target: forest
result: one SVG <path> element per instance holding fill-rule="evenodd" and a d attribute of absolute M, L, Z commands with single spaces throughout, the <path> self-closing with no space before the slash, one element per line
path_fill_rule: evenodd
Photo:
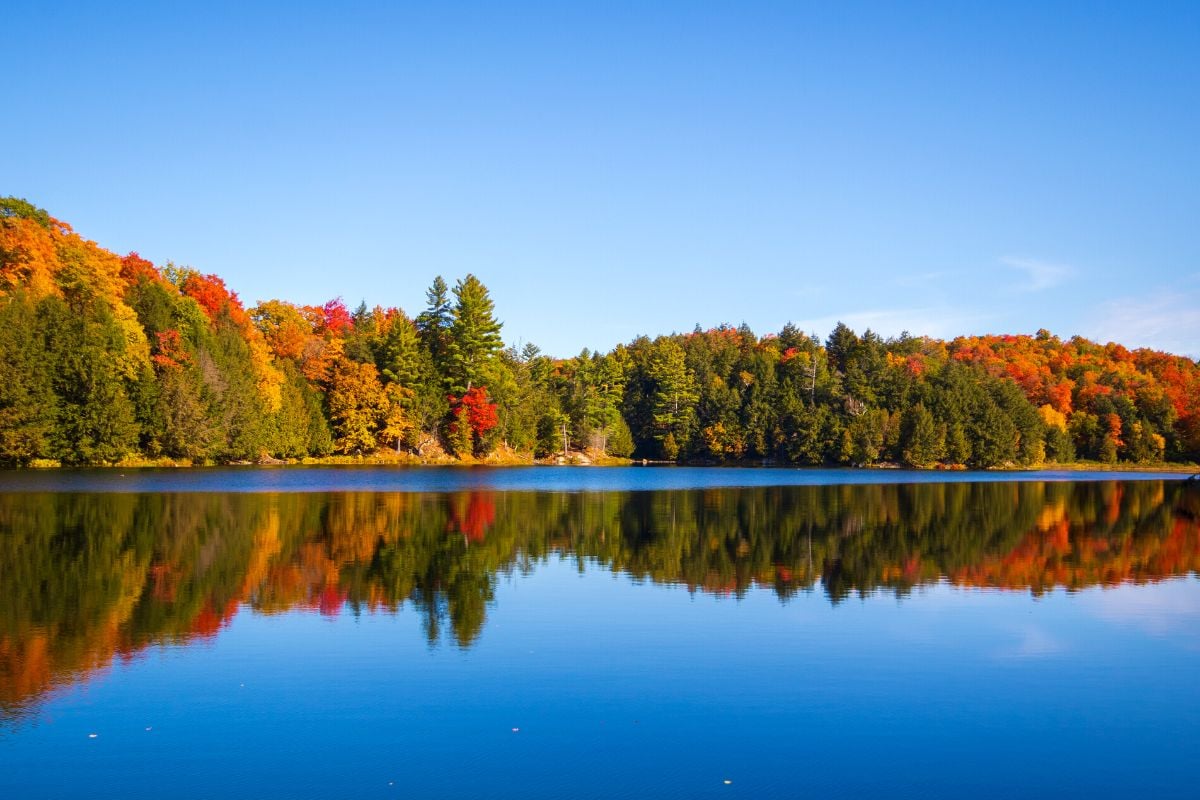
<path fill-rule="evenodd" d="M 420 311 L 331 300 L 320 307 L 269 299 L 249 308 L 214 274 L 110 252 L 25 200 L 0 197 L 0 463 L 12 466 L 163 463 L 192 464 L 366 458 L 418 462 L 526 463 L 535 460 L 599 461 L 632 457 L 666 462 L 992 468 L 1025 467 L 1081 461 L 1145 464 L 1200 461 L 1200 364 L 1188 357 L 1049 334 L 886 338 L 840 324 L 823 339 L 788 323 L 778 333 L 755 334 L 746 325 L 638 338 L 605 352 L 553 358 L 532 345 L 506 347 L 490 292 L 476 276 L 432 281 Z"/>

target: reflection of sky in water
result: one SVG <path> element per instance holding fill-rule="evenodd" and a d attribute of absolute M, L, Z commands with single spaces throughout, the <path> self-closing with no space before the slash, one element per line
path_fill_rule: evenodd
<path fill-rule="evenodd" d="M 241 467 L 118 470 L 110 469 L 32 470 L 0 470 L 0 490 L 11 492 L 319 492 L 342 491 L 431 492 L 478 490 L 511 491 L 615 491 L 700 489 L 711 488 L 934 483 L 1074 482 L 1094 480 L 1182 480 L 1188 475 L 1176 472 L 1158 473 L 1139 471 L 942 471 L 890 469 L 829 469 L 784 467 L 772 468 L 641 466 L 619 467 L 457 467 L 292 466 L 275 468 Z"/>
<path fill-rule="evenodd" d="M 757 797 L 864 794 L 910 796 L 1188 796 L 1199 763 L 1200 695 L 1195 679 L 1200 580 L 1185 577 L 1148 585 L 1043 594 L 925 585 L 903 599 L 881 592 L 834 605 L 818 590 L 782 602 L 768 590 L 753 589 L 741 600 L 648 583 L 555 557 L 529 574 L 502 576 L 482 634 L 470 649 L 425 644 L 419 615 L 408 607 L 394 615 L 240 614 L 213 640 L 157 649 L 45 704 L 38 723 L 0 739 L 0 796 L 23 797 L 36 786 L 49 796 L 128 797 L 434 797 Z"/>
<path fill-rule="evenodd" d="M 1189 796 L 1200 721 L 1197 621 L 1200 551 L 1196 496 L 1178 482 L 1096 482 L 826 486 L 693 492 L 563 493 L 0 494 L 0 704 L 0 796 L 179 797 L 660 797 L 840 795 L 1041 796 Z M 423 471 L 426 479 L 489 480 L 489 471 Z M 653 484 L 676 470 L 625 470 Z"/>
<path fill-rule="evenodd" d="M 1169 637 L 1193 649 L 1200 649 L 1200 594 L 1196 590 L 1196 580 L 1171 580 L 1142 587 L 1138 592 L 1106 591 L 1087 592 L 1084 596 L 1084 601 L 1096 617 L 1115 625 L 1132 627 L 1153 637 Z"/>

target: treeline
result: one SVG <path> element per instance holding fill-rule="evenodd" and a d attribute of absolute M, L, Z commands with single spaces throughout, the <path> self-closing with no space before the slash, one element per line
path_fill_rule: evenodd
<path fill-rule="evenodd" d="M 790 487 L 672 492 L 549 493 L 545 492 L 194 494 L 144 493 L 0 494 L 0 570 L 6 585 L 0 596 L 0 726 L 45 693 L 151 645 L 213 635 L 242 609 L 268 614 L 303 608 L 322 614 L 408 611 L 422 618 L 427 639 L 469 646 L 480 637 L 502 575 L 561 557 L 644 580 L 698 591 L 739 596 L 757 587 L 783 599 L 819 590 L 832 602 L 881 591 L 901 595 L 938 581 L 1033 592 L 1155 581 L 1200 571 L 1200 492 L 1183 481 L 1092 482 L 946 483 Z"/>
<path fill-rule="evenodd" d="M 419 314 L 362 303 L 353 312 L 337 299 L 318 307 L 271 300 L 246 309 L 220 278 L 170 264 L 157 267 L 133 253 L 119 258 L 22 199 L 5 198 L 0 205 L 0 462 L 86 464 L 165 458 L 201 463 L 387 453 L 422 459 L 522 458 L 577 454 L 711 462 L 772 461 L 795 464 L 1025 466 L 1085 459 L 1109 462 L 1196 461 L 1200 456 L 1200 365 L 1186 357 L 1049 335 L 886 339 L 839 324 L 824 342 L 787 324 L 778 334 L 756 335 L 746 326 L 638 339 L 604 354 L 584 352 L 570 359 L 552 359 L 532 345 L 505 348 L 488 289 L 471 274 L 452 286 L 435 278 Z"/>

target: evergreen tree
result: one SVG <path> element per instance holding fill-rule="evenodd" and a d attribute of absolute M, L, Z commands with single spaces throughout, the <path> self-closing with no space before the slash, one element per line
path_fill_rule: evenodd
<path fill-rule="evenodd" d="M 24 464 L 37 457 L 49 455 L 57 412 L 57 399 L 54 394 L 35 304 L 21 292 L 6 298 L 0 298 L 0 464 Z"/>
<path fill-rule="evenodd" d="M 881 409 L 869 409 L 853 416 L 845 428 L 842 459 L 856 466 L 869 466 L 877 461 L 883 448 L 887 413 Z"/>
<path fill-rule="evenodd" d="M 1064 428 L 1053 426 L 1047 429 L 1045 443 L 1047 456 L 1050 461 L 1060 464 L 1072 463 L 1075 457 L 1074 446 L 1069 435 Z"/>
<path fill-rule="evenodd" d="M 967 429 L 970 436 L 972 456 L 969 465 L 981 468 L 989 468 L 1001 466 L 1016 459 L 1019 434 L 1015 425 L 998 404 L 986 393 L 982 393 L 978 400 Z"/>
<path fill-rule="evenodd" d="M 373 359 L 382 379 L 387 382 L 394 382 L 403 387 L 414 390 L 423 378 L 423 374 L 419 331 L 412 321 L 402 312 L 396 312 L 387 322 L 386 331 L 375 339 Z"/>
<path fill-rule="evenodd" d="M 696 421 L 695 406 L 698 396 L 693 376 L 686 367 L 682 348 L 673 339 L 661 338 L 654 342 L 647 372 L 652 388 L 651 400 L 653 432 L 654 439 L 659 442 L 662 456 L 674 461 L 682 453 L 686 453 Z"/>
<path fill-rule="evenodd" d="M 965 426 L 957 421 L 948 425 L 945 438 L 947 458 L 950 464 L 963 465 L 971 463 L 973 453 L 971 443 L 967 436 Z"/>
<path fill-rule="evenodd" d="M 494 305 L 486 288 L 474 275 L 469 274 L 458 282 L 453 290 L 456 301 L 453 309 L 446 355 L 449 387 L 456 394 L 465 393 L 478 383 L 503 345 L 500 335 L 501 324 L 494 317 Z"/>
<path fill-rule="evenodd" d="M 945 433 L 921 402 L 904 412 L 902 425 L 903 459 L 909 465 L 921 468 L 929 468 L 946 456 Z"/>
<path fill-rule="evenodd" d="M 439 274 L 426 292 L 427 308 L 416 318 L 416 326 L 425 347 L 435 361 L 440 363 L 446 354 L 449 340 L 449 331 L 453 318 L 449 296 L 449 289 L 443 278 Z"/>
<path fill-rule="evenodd" d="M 269 449 L 272 455 L 281 458 L 301 458 L 314 451 L 310 431 L 311 421 L 308 396 L 313 390 L 290 362 L 285 365 L 285 381 L 281 390 L 281 408 L 274 416 L 274 427 L 270 441 Z"/>
<path fill-rule="evenodd" d="M 77 464 L 113 462 L 133 453 L 138 439 L 139 430 L 125 380 L 118 368 L 119 359 L 113 356 L 124 352 L 126 341 L 123 333 L 102 305 L 92 304 L 73 311 L 60 301 L 46 301 L 40 316 L 40 327 L 45 332 L 58 410 L 53 454 L 66 463 Z"/>

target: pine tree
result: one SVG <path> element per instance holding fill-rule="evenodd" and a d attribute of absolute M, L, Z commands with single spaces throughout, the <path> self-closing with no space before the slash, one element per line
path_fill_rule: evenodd
<path fill-rule="evenodd" d="M 35 304 L 25 296 L 19 294 L 0 300 L 0 463 L 23 464 L 48 453 L 57 411 L 57 400 L 53 392 L 43 342 L 39 335 Z"/>
<path fill-rule="evenodd" d="M 383 380 L 390 383 L 394 382 L 410 390 L 414 389 L 421 379 L 420 334 L 413 322 L 401 312 L 397 312 L 387 320 L 385 333 L 375 339 L 373 356 L 377 367 Z"/>
<path fill-rule="evenodd" d="M 974 413 L 968 429 L 972 446 L 972 466 L 983 468 L 997 467 L 1016 459 L 1019 434 L 1017 428 L 999 405 L 989 396 L 984 393 Z"/>
<path fill-rule="evenodd" d="M 965 465 L 972 461 L 972 447 L 964 426 L 956 421 L 948 425 L 945 438 L 948 462 L 952 464 Z"/>
<path fill-rule="evenodd" d="M 426 292 L 427 308 L 416 318 L 416 326 L 422 342 L 435 361 L 440 362 L 446 354 L 449 330 L 452 320 L 452 313 L 447 284 L 439 274 Z"/>
<path fill-rule="evenodd" d="M 55 429 L 55 455 L 65 462 L 75 464 L 114 462 L 134 452 L 138 438 L 139 429 L 125 381 L 118 368 L 120 354 L 124 352 L 126 340 L 105 307 L 99 304 L 90 304 L 73 311 L 60 301 L 45 303 L 39 324 L 47 334 L 58 413 Z"/>
<path fill-rule="evenodd" d="M 456 394 L 463 394 L 479 384 L 491 361 L 502 348 L 503 344 L 500 336 L 501 324 L 494 317 L 494 305 L 485 286 L 473 275 L 469 274 L 458 282 L 453 290 L 456 300 L 452 313 L 447 350 L 447 374 L 450 390 Z"/>
<path fill-rule="evenodd" d="M 673 339 L 662 338 L 654 342 L 646 374 L 652 383 L 651 398 L 651 416 L 654 436 L 664 457 L 672 461 L 682 452 L 686 454 L 696 420 L 695 406 L 699 397 L 694 378 L 687 367 L 683 350 Z"/>
<path fill-rule="evenodd" d="M 908 464 L 920 468 L 929 468 L 945 457 L 946 451 L 944 431 L 940 428 L 921 402 L 905 411 L 902 423 L 903 460 Z"/>

